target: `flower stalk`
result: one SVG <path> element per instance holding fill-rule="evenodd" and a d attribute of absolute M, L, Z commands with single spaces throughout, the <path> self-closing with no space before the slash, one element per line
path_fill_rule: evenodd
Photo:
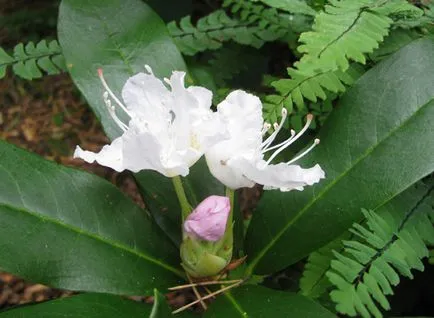
<path fill-rule="evenodd" d="M 182 221 L 183 223 L 185 219 L 186 219 L 193 209 L 189 202 L 188 201 L 186 194 L 184 190 L 182 182 L 181 177 L 177 176 L 171 178 L 172 180 L 173 185 L 181 207 Z"/>

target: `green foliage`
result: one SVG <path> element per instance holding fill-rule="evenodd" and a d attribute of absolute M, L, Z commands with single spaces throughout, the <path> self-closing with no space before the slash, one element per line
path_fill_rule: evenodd
<path fill-rule="evenodd" d="M 287 37 L 288 35 L 305 29 L 309 19 L 300 15 L 296 16 L 286 14 L 282 14 L 273 9 L 267 9 L 263 6 L 241 1 L 246 8 L 242 11 L 238 17 L 229 17 L 224 10 L 217 10 L 206 16 L 201 18 L 193 25 L 190 15 L 183 18 L 178 23 L 174 21 L 170 22 L 167 26 L 170 33 L 181 52 L 187 55 L 194 55 L 199 52 L 207 50 L 215 50 L 221 48 L 224 42 L 231 41 L 244 45 L 248 45 L 257 48 L 261 47 L 266 42 L 273 41 Z M 233 5 L 232 12 L 237 13 Z M 232 3 L 226 2 L 226 7 Z"/>
<path fill-rule="evenodd" d="M 278 94 L 269 95 L 264 98 L 264 113 L 265 120 L 272 123 L 277 121 L 280 116 L 282 107 L 286 108 L 291 115 L 295 105 L 298 111 L 295 113 L 299 115 L 306 111 L 315 112 L 311 105 L 306 103 L 305 98 L 314 103 L 319 102 L 319 99 L 323 100 L 327 100 L 331 93 L 337 94 L 342 93 L 346 90 L 346 85 L 351 85 L 362 75 L 363 69 L 354 65 L 345 72 L 340 70 L 319 72 L 309 76 L 303 74 L 297 70 L 292 68 L 288 68 L 288 74 L 292 77 L 289 79 L 281 79 L 270 84 L 277 90 Z M 323 111 L 318 114 L 323 116 Z"/>
<path fill-rule="evenodd" d="M 385 295 L 393 294 L 392 286 L 399 284 L 399 274 L 413 279 L 412 269 L 423 271 L 424 266 L 420 259 L 429 256 L 429 252 L 425 244 L 434 244 L 434 210 L 431 205 L 422 206 L 426 199 L 432 199 L 431 197 L 434 187 L 431 187 L 424 197 L 409 211 L 405 214 L 395 213 L 384 213 L 380 215 L 372 211 L 362 210 L 367 222 L 367 227 L 355 223 L 350 231 L 361 240 L 343 241 L 345 247 L 342 253 L 334 252 L 335 258 L 331 263 L 331 270 L 326 274 L 329 279 L 336 287 L 330 294 L 332 300 L 337 303 L 336 310 L 344 314 L 351 316 L 361 315 L 363 317 L 383 317 L 377 305 L 388 311 L 390 306 Z"/>
<path fill-rule="evenodd" d="M 86 318 L 137 318 L 150 317 L 151 314 L 151 306 L 137 302 L 115 295 L 86 293 L 41 303 L 17 307 L 0 313 L 0 318 L 14 318 L 18 317 L 23 318 L 56 318 L 63 317 Z M 151 316 L 162 318 L 169 316 Z"/>
<path fill-rule="evenodd" d="M 391 31 L 389 35 L 382 44 L 379 48 L 372 53 L 368 55 L 371 60 L 375 62 L 378 62 L 382 60 L 392 54 L 398 50 L 402 47 L 408 44 L 421 36 L 419 33 L 414 30 L 396 29 Z"/>
<path fill-rule="evenodd" d="M 20 43 L 14 47 L 12 56 L 6 53 L 6 51 L 0 47 L 0 78 L 4 78 L 7 66 L 11 66 L 14 73 L 22 78 L 30 80 L 42 77 L 45 73 L 49 75 L 58 74 L 65 70 L 65 64 L 61 49 L 57 41 L 53 40 L 47 44 L 46 40 L 42 40 L 35 45 L 32 41 L 26 44 Z"/>
<path fill-rule="evenodd" d="M 110 183 L 98 177 L 79 170 L 63 167 L 1 141 L 0 142 L 0 237 L 2 244 L 0 251 L 2 269 L 32 281 L 46 284 L 57 288 L 127 295 L 138 295 L 157 288 L 165 288 L 179 282 L 182 273 L 179 269 L 179 260 L 177 250 L 145 210 L 141 209 Z"/>
<path fill-rule="evenodd" d="M 304 0 L 252 0 L 252 2 L 261 2 L 271 7 L 292 13 L 299 14 L 303 14 L 313 16 L 316 14 L 315 10 L 310 7 Z"/>
<path fill-rule="evenodd" d="M 346 234 L 331 242 L 325 246 L 310 254 L 304 269 L 302 278 L 300 280 L 300 293 L 311 298 L 317 298 L 323 295 L 331 285 L 329 280 L 326 275 L 327 272 L 330 268 L 330 263 L 334 256 L 333 251 L 338 250 L 342 248 L 342 239 L 350 237 Z"/>
<path fill-rule="evenodd" d="M 313 301 L 307 297 L 293 293 L 275 290 L 255 285 L 248 285 L 238 287 L 230 292 L 225 294 L 217 299 L 204 314 L 204 318 L 229 317 L 300 317 L 331 318 L 336 316 L 316 302 Z"/>
<path fill-rule="evenodd" d="M 316 102 L 318 98 L 323 100 L 327 99 L 326 91 L 341 93 L 347 88 L 342 84 L 351 85 L 354 81 L 349 70 L 351 61 L 362 64 L 366 64 L 366 54 L 371 53 L 377 48 L 387 35 L 394 20 L 388 16 L 411 11 L 414 15 L 421 14 L 421 10 L 411 5 L 406 0 L 399 0 L 385 1 L 381 0 L 341 1 L 334 0 L 317 14 L 311 31 L 302 33 L 299 40 L 302 44 L 298 48 L 299 52 L 305 55 L 288 70 L 289 79 L 283 79 L 273 82 L 272 86 L 276 88 L 280 98 L 267 98 L 266 117 L 271 117 L 282 105 L 291 111 L 294 102 L 300 109 L 304 107 L 305 99 Z"/>
<path fill-rule="evenodd" d="M 297 33 L 305 31 L 310 27 L 311 22 L 311 18 L 303 14 L 298 14 L 298 12 L 286 13 L 280 12 L 274 8 L 270 8 L 266 6 L 247 0 L 225 0 L 223 3 L 223 7 L 229 9 L 231 13 L 239 17 L 240 21 L 245 21 L 249 23 L 258 22 L 258 26 L 262 29 L 267 27 L 276 32 L 281 32 L 282 29 L 286 33 L 290 30 Z"/>
<path fill-rule="evenodd" d="M 179 27 L 175 21 L 170 22 L 167 26 L 170 33 L 181 52 L 187 55 L 194 55 L 199 52 L 207 50 L 213 50 L 221 48 L 223 42 L 231 40 L 239 44 L 248 45 L 258 48 L 268 41 L 273 41 L 281 37 L 287 32 L 283 29 L 277 30 L 273 28 L 260 28 L 256 22 L 250 23 L 231 18 L 222 10 L 218 10 L 198 20 L 196 27 L 192 24 L 190 16 L 186 16 L 179 21 Z"/>
<path fill-rule="evenodd" d="M 351 89 L 341 97 L 337 106 L 327 119 L 318 136 L 322 143 L 316 149 L 298 162 L 303 167 L 311 167 L 318 162 L 326 173 L 326 178 L 319 183 L 300 192 L 283 193 L 276 191 L 265 191 L 252 218 L 245 240 L 245 250 L 248 257 L 248 273 L 267 274 L 287 267 L 338 237 L 362 217 L 360 206 L 372 209 L 388 202 L 391 198 L 434 170 L 433 156 L 434 152 L 432 121 L 434 114 L 434 93 L 432 69 L 434 65 L 434 42 L 430 37 L 412 42 L 364 74 Z"/>

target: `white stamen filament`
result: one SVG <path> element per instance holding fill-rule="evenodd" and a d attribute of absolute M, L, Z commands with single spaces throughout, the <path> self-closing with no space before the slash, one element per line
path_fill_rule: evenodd
<path fill-rule="evenodd" d="M 281 129 L 282 128 L 287 116 L 287 110 L 284 108 L 282 108 L 282 113 L 281 111 L 282 117 L 282 118 L 279 124 L 275 123 L 273 124 L 275 131 L 261 144 L 261 148 L 265 148 L 272 143 L 277 135 Z"/>
<path fill-rule="evenodd" d="M 124 132 L 128 130 L 128 126 L 121 121 L 117 116 L 115 111 L 115 107 L 112 105 L 110 100 L 108 97 L 108 92 L 104 92 L 103 97 L 105 103 L 110 115 L 114 121 Z"/>
<path fill-rule="evenodd" d="M 98 75 L 106 91 L 110 96 L 125 113 L 130 116 L 130 118 L 132 117 L 128 110 L 127 109 L 116 96 L 111 90 L 106 82 L 104 78 L 102 69 L 98 69 Z"/>
<path fill-rule="evenodd" d="M 307 118 L 306 124 L 305 125 L 295 136 L 291 137 L 280 146 L 270 157 L 267 161 L 266 164 L 267 165 L 281 152 L 301 137 L 308 128 L 312 122 L 313 116 L 312 114 L 308 114 L 306 118 Z"/>
<path fill-rule="evenodd" d="M 285 144 L 293 139 L 296 134 L 296 131 L 292 129 L 290 131 L 291 135 L 290 137 L 278 144 L 268 148 L 266 148 L 262 151 L 263 155 L 264 153 L 274 149 L 278 148 L 284 144 Z"/>
<path fill-rule="evenodd" d="M 287 165 L 289 165 L 293 163 L 303 157 L 308 153 L 320 143 L 320 141 L 319 139 L 315 139 L 313 144 L 303 152 L 288 162 L 287 161 Z"/>

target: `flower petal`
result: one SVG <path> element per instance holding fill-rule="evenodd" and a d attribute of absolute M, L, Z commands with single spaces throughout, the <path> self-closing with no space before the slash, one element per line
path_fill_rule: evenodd
<path fill-rule="evenodd" d="M 126 108 L 136 116 L 139 116 L 151 122 L 160 122 L 166 119 L 165 114 L 169 111 L 163 106 L 164 100 L 169 99 L 170 92 L 160 79 L 156 78 L 153 74 L 138 73 L 127 80 L 122 90 L 122 97 L 125 103 Z"/>
<path fill-rule="evenodd" d="M 77 146 L 75 151 L 73 155 L 74 158 L 80 158 L 84 160 L 89 163 L 97 162 L 102 165 L 109 167 L 119 172 L 120 172 L 126 169 L 123 162 L 122 147 L 123 144 L 122 137 L 117 137 L 110 145 L 106 145 L 99 151 L 101 152 L 95 153 L 90 151 L 86 151 Z"/>
<path fill-rule="evenodd" d="M 226 186 L 232 189 L 236 189 L 244 187 L 253 187 L 255 183 L 244 176 L 242 170 L 238 169 L 238 166 L 232 164 L 238 159 L 230 159 L 230 158 L 224 148 L 225 142 L 223 142 L 213 147 L 207 152 L 205 156 L 209 170 L 213 176 Z"/>
<path fill-rule="evenodd" d="M 279 189 L 282 191 L 299 190 L 303 190 L 304 186 L 315 184 L 325 177 L 325 173 L 318 164 L 310 168 L 304 169 L 297 165 L 288 165 L 285 163 L 281 163 L 274 165 L 265 165 L 265 160 L 255 164 L 245 160 L 237 160 L 233 165 L 240 169 L 247 178 L 259 184 L 262 184 L 266 190 L 273 189 Z"/>

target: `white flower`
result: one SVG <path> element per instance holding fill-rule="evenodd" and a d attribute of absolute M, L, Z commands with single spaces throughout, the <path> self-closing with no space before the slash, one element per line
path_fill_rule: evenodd
<path fill-rule="evenodd" d="M 310 151 L 319 143 L 318 139 L 305 151 L 288 162 L 271 164 L 272 160 L 282 151 L 298 139 L 308 129 L 313 117 L 309 114 L 307 118 L 307 123 L 298 134 L 291 130 L 291 137 L 276 145 L 271 145 L 282 127 L 287 116 L 287 111 L 282 109 L 282 122 L 273 124 L 275 130 L 264 142 L 262 139 L 266 132 L 270 129 L 271 125 L 263 122 L 261 101 L 257 97 L 240 90 L 229 93 L 226 99 L 217 106 L 218 113 L 226 123 L 230 138 L 219 142 L 208 150 L 205 155 L 209 167 L 212 174 L 225 185 L 233 189 L 244 187 L 251 187 L 256 183 L 264 185 L 264 189 L 280 189 L 281 191 L 302 190 L 304 186 L 316 183 L 325 176 L 324 172 L 317 163 L 313 168 L 304 169 L 297 165 L 292 164 Z M 264 161 L 264 153 L 275 150 L 268 160 Z"/>
<path fill-rule="evenodd" d="M 225 131 L 216 113 L 210 110 L 212 93 L 205 88 L 192 86 L 186 89 L 184 85 L 185 73 L 175 71 L 169 79 L 165 79 L 166 83 L 170 85 L 171 90 L 160 80 L 155 77 L 150 67 L 146 66 L 147 73 L 139 73 L 128 79 L 122 90 L 122 95 L 125 105 L 115 96 L 108 86 L 102 74 L 102 70 L 97 70 L 105 90 L 103 97 L 108 110 L 113 120 L 122 129 L 123 134 L 114 140 L 110 145 L 105 145 L 99 153 L 82 150 L 78 145 L 73 156 L 91 163 L 95 161 L 102 165 L 110 167 L 118 171 L 129 170 L 135 172 L 147 169 L 156 171 L 168 177 L 180 175 L 185 176 L 189 173 L 189 169 L 203 154 L 208 148 L 225 137 Z M 129 118 L 128 124 L 121 121 L 116 113 L 117 109 L 125 113 Z"/>

